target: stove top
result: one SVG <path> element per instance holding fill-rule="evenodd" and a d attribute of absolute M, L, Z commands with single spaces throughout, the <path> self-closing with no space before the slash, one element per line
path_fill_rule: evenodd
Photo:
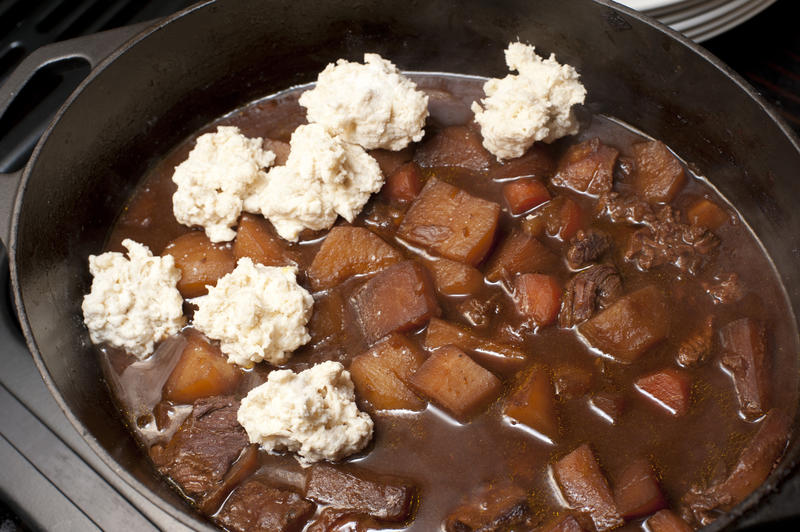
<path fill-rule="evenodd" d="M 0 532 L 31 529 L 77 531 L 125 529 L 135 531 L 164 530 L 189 530 L 129 487 L 96 456 L 64 416 L 41 379 L 15 320 L 8 291 L 8 264 L 4 250 L 0 247 L 0 371 Z M 165 16 L 193 3 L 183 0 L 0 0 L 0 83 L 29 52 L 44 44 Z M 707 48 L 749 80 L 795 129 L 800 133 L 800 34 L 795 30 L 794 1 L 783 0 L 733 31 L 704 43 Z M 9 111 L 0 118 L 0 173 L 21 169 L 53 112 L 87 73 L 73 63 L 50 68 L 37 74 Z M 786 483 L 756 513 L 740 523 L 739 529 L 800 530 L 800 473 Z"/>

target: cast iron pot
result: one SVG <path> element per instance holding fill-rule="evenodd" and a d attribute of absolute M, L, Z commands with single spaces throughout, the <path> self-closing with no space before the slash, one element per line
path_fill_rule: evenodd
<path fill-rule="evenodd" d="M 340 57 L 360 61 L 365 51 L 377 51 L 407 70 L 455 72 L 487 76 L 504 76 L 503 49 L 518 38 L 577 67 L 588 90 L 588 109 L 614 116 L 668 143 L 682 158 L 695 164 L 737 207 L 761 239 L 785 285 L 787 302 L 797 315 L 800 304 L 800 211 L 795 204 L 800 192 L 796 174 L 800 166 L 798 141 L 742 80 L 700 48 L 670 30 L 607 0 L 422 0 L 390 1 L 318 0 L 268 1 L 217 0 L 198 5 L 130 36 L 119 32 L 77 41 L 34 56 L 10 80 L 0 99 L 1 111 L 39 64 L 71 56 L 88 60 L 95 69 L 67 101 L 41 139 L 24 171 L 1 180 L 0 197 L 5 204 L 0 220 L 9 226 L 2 233 L 8 248 L 16 309 L 29 346 L 45 381 L 70 420 L 97 453 L 132 486 L 178 520 L 197 528 L 208 527 L 172 489 L 158 479 L 125 427 L 109 397 L 81 318 L 80 302 L 90 285 L 86 256 L 100 251 L 109 228 L 144 172 L 170 148 L 209 121 L 256 98 L 311 80 L 328 63 Z M 716 530 L 731 524 L 759 503 L 791 471 L 800 453 L 798 439 L 794 437 L 786 456 L 766 483 L 737 507 L 708 528 Z M 797 345 L 797 319 L 790 314 L 784 326 Z"/>

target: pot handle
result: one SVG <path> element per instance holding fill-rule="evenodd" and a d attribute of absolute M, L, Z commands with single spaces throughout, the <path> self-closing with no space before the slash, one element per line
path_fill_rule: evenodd
<path fill-rule="evenodd" d="M 152 25 L 152 22 L 144 22 L 82 37 L 63 41 L 41 47 L 27 56 L 7 78 L 0 88 L 0 118 L 4 115 L 16 97 L 35 73 L 45 66 L 69 59 L 84 59 L 94 69 L 115 50 L 144 29 Z M 0 242 L 8 247 L 15 201 L 24 169 L 7 174 L 0 173 Z"/>

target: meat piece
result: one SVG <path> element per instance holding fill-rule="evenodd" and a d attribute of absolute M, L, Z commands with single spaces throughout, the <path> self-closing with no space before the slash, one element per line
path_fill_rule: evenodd
<path fill-rule="evenodd" d="M 407 385 L 411 377 L 423 362 L 426 356 L 401 334 L 393 333 L 366 352 L 354 358 L 349 369 L 358 397 L 366 400 L 377 410 L 399 409 L 422 410 L 426 404 L 410 390 Z"/>
<path fill-rule="evenodd" d="M 761 415 L 767 410 L 768 402 L 768 384 L 767 373 L 769 364 L 766 345 L 766 332 L 764 324 L 757 320 L 749 318 L 741 318 L 725 325 L 719 330 L 720 345 L 724 353 L 722 357 L 722 364 L 732 377 L 741 411 L 747 418 L 752 419 Z"/>
<path fill-rule="evenodd" d="M 553 474 L 567 503 L 575 510 L 588 513 L 594 525 L 598 532 L 612 529 L 623 524 L 623 520 L 619 513 L 607 481 L 589 445 L 585 443 L 553 464 Z"/>
<path fill-rule="evenodd" d="M 344 226 L 338 226 L 331 229 L 314 258 L 307 272 L 312 288 L 316 291 L 330 288 L 337 285 L 346 279 L 354 275 L 364 275 L 376 273 L 402 260 L 401 253 L 384 241 L 376 234 L 362 227 Z"/>
<path fill-rule="evenodd" d="M 699 365 L 706 361 L 710 355 L 713 344 L 713 315 L 708 315 L 701 326 L 680 343 L 677 353 L 676 358 L 679 364 L 685 367 L 690 367 Z"/>
<path fill-rule="evenodd" d="M 744 290 L 741 286 L 739 279 L 738 274 L 734 273 L 716 275 L 713 282 L 703 282 L 702 285 L 704 289 L 712 299 L 715 304 L 724 304 L 735 303 L 742 299 Z"/>
<path fill-rule="evenodd" d="M 619 422 L 625 410 L 625 400 L 623 394 L 616 392 L 602 391 L 596 393 L 591 397 L 590 402 L 591 407 L 603 418 L 607 420 L 610 424 L 615 424 Z"/>
<path fill-rule="evenodd" d="M 398 230 L 397 235 L 413 244 L 419 245 L 441 256 L 474 266 L 481 262 L 488 252 L 493 242 L 501 207 L 495 203 L 473 196 L 454 186 L 432 177 L 410 208 Z"/>
<path fill-rule="evenodd" d="M 233 462 L 238 458 L 243 448 L 249 443 L 246 433 L 237 420 L 237 411 L 240 403 L 231 397 L 218 396 L 196 401 L 191 414 L 172 438 L 165 446 L 155 444 L 150 450 L 150 457 L 160 472 L 174 480 L 188 496 L 200 501 L 222 482 L 223 478 Z"/>
<path fill-rule="evenodd" d="M 489 260 L 486 269 L 486 278 L 492 282 L 502 281 L 511 282 L 518 273 L 545 272 L 551 270 L 557 265 L 558 257 L 537 239 L 523 232 L 514 232 L 502 241 Z"/>
<path fill-rule="evenodd" d="M 566 254 L 568 265 L 573 269 L 580 269 L 599 259 L 610 247 L 612 241 L 609 235 L 602 231 L 591 228 L 587 230 L 579 230 L 576 234 L 570 241 Z"/>
<path fill-rule="evenodd" d="M 416 494 L 416 487 L 404 480 L 396 477 L 380 476 L 356 468 L 318 463 L 308 469 L 306 497 L 323 504 L 355 513 L 366 514 L 377 519 L 395 522 L 405 522 L 411 515 Z"/>
<path fill-rule="evenodd" d="M 273 226 L 262 217 L 245 213 L 240 218 L 233 247 L 233 252 L 237 261 L 243 257 L 250 257 L 254 262 L 269 266 L 286 266 L 298 264 L 298 258 L 290 249 L 287 242 L 278 236 Z"/>
<path fill-rule="evenodd" d="M 634 188 L 643 198 L 652 203 L 660 202 L 665 203 L 672 201 L 686 181 L 686 174 L 680 162 L 662 142 L 656 140 L 632 145 L 635 161 Z"/>
<path fill-rule="evenodd" d="M 422 176 L 419 167 L 413 162 L 409 162 L 402 165 L 390 174 L 389 173 L 381 193 L 387 196 L 390 200 L 400 203 L 406 203 L 414 200 L 422 189 Z"/>
<path fill-rule="evenodd" d="M 616 484 L 614 495 L 617 506 L 622 516 L 626 519 L 632 519 L 651 514 L 666 507 L 667 503 L 661 490 L 658 479 L 648 459 L 635 459 L 622 471 Z"/>
<path fill-rule="evenodd" d="M 192 231 L 173 240 L 164 249 L 162 256 L 168 254 L 174 257 L 175 265 L 181 272 L 181 278 L 176 285 L 184 299 L 198 297 L 208 293 L 207 285 L 214 286 L 219 278 L 233 271 L 236 262 L 230 243 L 212 243 L 203 231 Z"/>
<path fill-rule="evenodd" d="M 259 466 L 259 454 L 258 445 L 252 444 L 245 448 L 226 474 L 220 484 L 205 497 L 199 507 L 203 514 L 212 515 L 218 511 L 221 505 L 227 498 L 233 489 L 240 484 L 256 470 Z"/>
<path fill-rule="evenodd" d="M 487 299 L 479 297 L 473 297 L 465 300 L 458 304 L 457 308 L 460 315 L 465 319 L 468 324 L 474 328 L 481 329 L 489 326 L 493 317 L 498 311 L 498 297 L 494 296 Z"/>
<path fill-rule="evenodd" d="M 540 435 L 550 443 L 555 443 L 559 432 L 559 423 L 556 411 L 556 402 L 548 368 L 541 365 L 534 365 L 526 370 L 518 379 L 516 386 L 504 402 L 503 409 L 504 415 L 518 423 L 525 425 Z"/>
<path fill-rule="evenodd" d="M 620 275 L 614 267 L 609 265 L 596 265 L 575 274 L 565 287 L 561 309 L 559 315 L 559 324 L 563 327 L 572 327 L 592 317 L 596 310 L 605 308 L 622 293 L 622 284 Z"/>
<path fill-rule="evenodd" d="M 643 394 L 657 403 L 673 416 L 678 417 L 685 415 L 689 409 L 691 401 L 691 375 L 684 370 L 673 368 L 668 368 L 639 378 L 635 382 L 635 387 Z"/>
<path fill-rule="evenodd" d="M 765 480 L 784 451 L 790 430 L 791 420 L 782 410 L 772 409 L 763 418 L 757 431 L 742 451 L 730 472 L 725 478 L 706 488 L 696 485 L 691 488 L 683 498 L 683 514 L 688 520 L 697 522 L 702 525 L 708 524 L 715 518 L 716 510 L 728 511 L 746 497 Z"/>
<path fill-rule="evenodd" d="M 434 283 L 438 292 L 445 295 L 467 295 L 478 291 L 483 284 L 483 276 L 481 272 L 475 268 L 464 263 L 442 258 L 435 258 L 432 260 L 426 261 L 426 265 L 431 272 L 433 276 Z"/>
<path fill-rule="evenodd" d="M 554 366 L 553 371 L 553 382 L 556 395 L 562 401 L 580 397 L 588 393 L 592 386 L 593 380 L 593 372 L 582 367 L 566 363 Z"/>
<path fill-rule="evenodd" d="M 381 523 L 368 515 L 353 513 L 352 511 L 329 507 L 325 509 L 313 520 L 305 530 L 305 532 L 368 532 L 379 529 L 386 528 Z"/>
<path fill-rule="evenodd" d="M 163 399 L 179 403 L 190 404 L 201 398 L 232 393 L 243 375 L 236 365 L 229 364 L 217 345 L 212 345 L 199 333 L 193 331 L 186 334 L 187 339 L 186 344 L 179 360 L 164 385 L 163 392 Z"/>
<path fill-rule="evenodd" d="M 503 195 L 512 215 L 520 214 L 550 200 L 551 196 L 544 184 L 538 181 L 531 179 L 519 179 L 503 186 Z"/>
<path fill-rule="evenodd" d="M 351 298 L 364 337 L 369 344 L 373 343 L 393 331 L 406 331 L 424 324 L 433 316 L 438 316 L 441 312 L 437 302 L 432 283 L 424 267 L 413 261 L 404 261 L 388 268 L 379 273 L 356 290 Z"/>
<path fill-rule="evenodd" d="M 539 143 L 535 143 L 526 153 L 517 158 L 494 163 L 489 170 L 489 177 L 494 180 L 501 181 L 518 177 L 528 177 L 540 180 L 550 179 L 555 169 L 555 162 L 549 154 L 547 147 Z"/>
<path fill-rule="evenodd" d="M 479 135 L 473 130 L 465 126 L 451 126 L 427 135 L 422 143 L 416 150 L 414 154 L 414 161 L 424 168 L 433 167 L 450 166 L 459 167 L 478 172 L 485 172 L 493 161 L 492 155 L 483 146 Z"/>
<path fill-rule="evenodd" d="M 583 532 L 585 530 L 574 516 L 570 514 L 566 514 L 555 518 L 545 524 L 536 531 L 538 532 Z"/>
<path fill-rule="evenodd" d="M 730 220 L 730 217 L 724 210 L 711 200 L 704 198 L 700 198 L 687 209 L 687 217 L 691 224 L 705 227 L 711 230 L 716 230 Z"/>
<path fill-rule="evenodd" d="M 464 422 L 495 400 L 502 390 L 502 383 L 493 374 L 476 363 L 467 355 L 455 346 L 447 345 L 436 350 L 422 365 L 412 377 L 410 383 L 415 390 L 430 398 L 460 421 Z"/>
<path fill-rule="evenodd" d="M 553 185 L 568 187 L 574 190 L 591 194 L 598 194 L 611 191 L 613 183 L 613 170 L 619 153 L 617 149 L 602 144 L 597 137 L 589 140 L 570 146 L 559 161 L 556 173 L 551 181 Z"/>
<path fill-rule="evenodd" d="M 591 345 L 619 361 L 625 363 L 632 363 L 653 346 L 667 337 L 670 326 L 670 315 L 666 300 L 660 290 L 651 284 L 619 299 L 599 314 L 579 326 L 578 330 Z"/>
<path fill-rule="evenodd" d="M 513 296 L 517 310 L 527 322 L 538 328 L 541 328 L 556 322 L 561 304 L 561 286 L 556 278 L 549 275 L 533 273 L 527 273 L 517 276 L 514 282 Z"/>
<path fill-rule="evenodd" d="M 444 527 L 447 532 L 504 532 L 523 524 L 531 515 L 531 510 L 525 490 L 516 485 L 509 482 L 500 482 L 483 485 L 448 516 Z"/>
<path fill-rule="evenodd" d="M 651 532 L 692 532 L 693 528 L 686 523 L 682 518 L 670 510 L 664 509 L 659 511 L 645 521 L 647 528 Z"/>
<path fill-rule="evenodd" d="M 500 373 L 509 374 L 522 368 L 528 360 L 524 352 L 512 346 L 476 336 L 468 330 L 457 325 L 434 317 L 429 323 L 424 342 L 425 349 L 432 351 L 448 345 L 456 346 L 460 349 L 469 353 L 474 360 L 486 367 Z"/>
<path fill-rule="evenodd" d="M 267 532 L 298 532 L 303 529 L 307 521 L 315 513 L 315 504 L 304 499 L 298 494 L 292 491 L 272 487 L 256 478 L 252 478 L 234 490 L 221 509 L 214 517 L 214 521 L 227 530 L 238 532 L 260 531 Z"/>

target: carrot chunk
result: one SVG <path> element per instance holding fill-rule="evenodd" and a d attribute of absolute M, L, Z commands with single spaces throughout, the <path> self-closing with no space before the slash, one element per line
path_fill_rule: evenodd
<path fill-rule="evenodd" d="M 666 507 L 667 504 L 652 466 L 647 459 L 636 459 L 625 468 L 619 477 L 614 494 L 617 506 L 622 516 L 626 519 L 631 519 L 651 514 Z"/>
<path fill-rule="evenodd" d="M 523 232 L 514 232 L 504 240 L 490 258 L 486 268 L 486 278 L 493 283 L 502 280 L 509 282 L 519 273 L 540 272 L 547 271 L 555 267 L 559 258 L 543 244 L 533 237 Z"/>
<path fill-rule="evenodd" d="M 517 215 L 529 210 L 551 199 L 550 194 L 544 184 L 538 181 L 531 179 L 520 179 L 503 186 L 502 192 L 512 214 Z"/>
<path fill-rule="evenodd" d="M 383 270 L 357 289 L 351 298 L 364 337 L 368 343 L 372 343 L 393 331 L 405 331 L 424 324 L 433 316 L 438 316 L 441 312 L 436 299 L 432 283 L 424 267 L 413 261 L 404 261 Z"/>
<path fill-rule="evenodd" d="M 411 377 L 423 362 L 425 357 L 413 344 L 400 334 L 394 333 L 365 352 L 354 358 L 349 369 L 358 396 L 366 400 L 377 410 L 405 409 L 410 410 L 422 410 L 426 404 L 406 386 Z"/>
<path fill-rule="evenodd" d="M 250 257 L 254 262 L 269 266 L 283 266 L 292 265 L 298 262 L 286 243 L 279 237 L 270 223 L 260 217 L 247 214 L 243 214 L 240 219 L 233 247 L 233 253 L 237 260 L 243 257 Z"/>
<path fill-rule="evenodd" d="M 673 368 L 669 368 L 641 377 L 635 381 L 636 388 L 646 396 L 653 400 L 672 415 L 677 417 L 685 415 L 689 409 L 691 401 L 690 392 L 691 378 L 686 371 Z"/>
<path fill-rule="evenodd" d="M 562 196 L 558 196 L 551 201 L 545 208 L 546 215 L 545 222 L 545 227 L 548 234 L 565 242 L 572 238 L 583 225 L 583 214 L 578 204 L 568 197 Z"/>
<path fill-rule="evenodd" d="M 555 277 L 548 275 L 532 273 L 528 273 L 517 276 L 514 283 L 514 295 L 517 311 L 538 327 L 543 327 L 555 323 L 561 304 L 561 285 Z"/>
<path fill-rule="evenodd" d="M 687 210 L 687 216 L 691 224 L 701 226 L 711 230 L 716 230 L 728 221 L 730 217 L 724 210 L 711 200 L 705 198 L 701 198 L 691 205 Z"/>
<path fill-rule="evenodd" d="M 558 418 L 556 412 L 556 403 L 548 369 L 544 366 L 535 365 L 524 372 L 514 390 L 505 400 L 503 410 L 504 414 L 517 422 L 525 425 L 540 435 L 550 443 L 555 443 L 558 436 L 559 428 Z"/>
<path fill-rule="evenodd" d="M 655 286 L 648 286 L 624 296 L 600 313 L 578 326 L 578 330 L 592 346 L 621 362 L 632 363 L 645 352 L 668 335 L 670 322 L 667 304 L 663 295 Z"/>
<path fill-rule="evenodd" d="M 507 374 L 521 369 L 527 361 L 525 353 L 514 347 L 476 336 L 472 334 L 467 330 L 455 324 L 436 318 L 432 318 L 428 326 L 424 344 L 425 349 L 432 351 L 447 345 L 452 345 L 469 353 L 474 360 L 491 370 Z"/>
<path fill-rule="evenodd" d="M 602 417 L 614 425 L 620 420 L 625 408 L 625 400 L 622 394 L 615 392 L 597 392 L 591 397 L 590 402 L 591 407 Z"/>
<path fill-rule="evenodd" d="M 229 364 L 219 348 L 211 344 L 201 335 L 195 332 L 190 332 L 187 336 L 187 342 L 179 360 L 165 383 L 163 390 L 163 398 L 176 403 L 191 404 L 196 400 L 202 398 L 227 394 L 233 392 L 240 380 L 242 374 L 233 364 Z"/>
<path fill-rule="evenodd" d="M 553 465 L 554 476 L 566 500 L 574 510 L 588 513 L 593 522 L 596 529 L 600 532 L 612 529 L 623 524 L 623 520 L 620 515 L 607 481 L 589 445 L 584 444 L 562 458 Z"/>
<path fill-rule="evenodd" d="M 670 510 L 664 509 L 659 511 L 646 520 L 646 525 L 651 532 L 692 532 L 693 530 L 682 518 Z"/>
<path fill-rule="evenodd" d="M 365 228 L 349 226 L 338 226 L 331 229 L 314 258 L 308 270 L 309 279 L 314 290 L 321 290 L 330 288 L 355 275 L 364 275 L 378 272 L 402 260 L 401 254 L 377 235 Z"/>
<path fill-rule="evenodd" d="M 492 245 L 499 217 L 500 208 L 498 204 L 473 196 L 454 186 L 432 177 L 410 208 L 398 230 L 398 236 L 413 244 L 419 245 L 441 256 L 475 266 L 483 260 Z"/>
<path fill-rule="evenodd" d="M 424 395 L 430 398 L 460 421 L 465 422 L 494 400 L 501 392 L 502 384 L 493 374 L 476 363 L 467 355 L 455 346 L 444 346 L 433 353 L 420 367 L 410 380 L 411 386 Z"/>
<path fill-rule="evenodd" d="M 652 203 L 672 201 L 686 181 L 685 172 L 680 162 L 661 141 L 651 141 L 642 143 L 634 144 L 632 148 L 635 160 L 634 166 L 635 170 L 634 188 L 643 198 Z"/>
<path fill-rule="evenodd" d="M 760 416 L 767 410 L 768 396 L 766 333 L 764 323 L 750 318 L 741 318 L 725 325 L 719 332 L 720 344 L 725 353 L 722 358 L 722 364 L 732 377 L 741 411 L 747 417 L 752 419 Z"/>
<path fill-rule="evenodd" d="M 613 171 L 619 152 L 615 148 L 602 144 L 598 138 L 594 138 L 569 147 L 559 162 L 556 173 L 552 180 L 553 185 L 567 187 L 580 192 L 586 192 L 590 194 L 598 194 L 610 191 L 612 187 Z"/>
<path fill-rule="evenodd" d="M 181 271 L 181 279 L 177 282 L 177 287 L 183 297 L 189 299 L 207 294 L 208 290 L 207 286 L 214 286 L 219 278 L 231 272 L 235 267 L 235 258 L 230 245 L 226 243 L 222 244 L 212 243 L 203 231 L 192 231 L 175 239 L 166 246 L 162 255 L 171 254 L 174 258 L 176 267 Z"/>
<path fill-rule="evenodd" d="M 435 258 L 432 260 L 426 261 L 426 265 L 433 275 L 434 283 L 437 291 L 442 294 L 447 295 L 467 295 L 478 291 L 483 284 L 483 276 L 480 271 L 473 267 L 460 262 L 442 258 Z"/>
<path fill-rule="evenodd" d="M 403 203 L 413 201 L 422 189 L 422 176 L 419 168 L 415 162 L 409 162 L 402 165 L 389 175 L 383 189 L 383 193 L 392 201 Z"/>

